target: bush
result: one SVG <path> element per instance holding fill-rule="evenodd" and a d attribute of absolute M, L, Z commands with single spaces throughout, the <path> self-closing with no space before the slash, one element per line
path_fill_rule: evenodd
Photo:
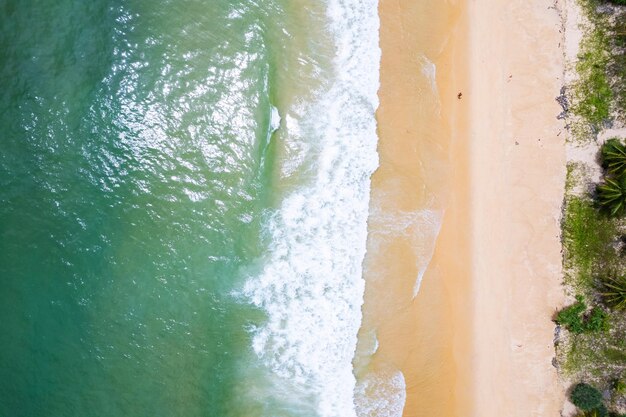
<path fill-rule="evenodd" d="M 556 316 L 555 320 L 558 324 L 563 326 L 568 330 L 577 334 L 588 332 L 606 331 L 609 327 L 609 315 L 602 309 L 598 307 L 594 307 L 588 314 L 585 314 L 587 307 L 582 296 L 576 296 L 576 303 L 562 309 Z"/>
<path fill-rule="evenodd" d="M 582 314 L 586 311 L 587 307 L 580 295 L 576 297 L 577 302 L 565 308 L 558 312 L 555 321 L 559 324 L 563 326 L 568 330 L 574 333 L 583 333 L 585 329 L 583 321 Z"/>
<path fill-rule="evenodd" d="M 602 394 L 597 389 L 586 383 L 579 383 L 574 388 L 570 394 L 570 399 L 575 406 L 584 411 L 590 411 L 595 409 L 599 409 L 602 405 Z"/>

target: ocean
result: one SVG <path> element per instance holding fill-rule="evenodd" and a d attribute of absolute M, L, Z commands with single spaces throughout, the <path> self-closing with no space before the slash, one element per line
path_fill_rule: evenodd
<path fill-rule="evenodd" d="M 378 163 L 375 113 L 378 106 L 379 62 L 377 0 L 90 0 L 2 0 L 0 12 L 0 415 L 16 417 L 307 416 L 346 417 L 384 414 L 366 398 L 379 381 L 357 382 L 353 365 L 362 312 L 370 178 Z"/>

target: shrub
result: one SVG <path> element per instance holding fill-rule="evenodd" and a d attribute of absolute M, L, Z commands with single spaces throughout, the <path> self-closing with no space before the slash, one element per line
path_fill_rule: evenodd
<path fill-rule="evenodd" d="M 609 315 L 602 309 L 598 307 L 594 307 L 588 314 L 585 314 L 587 307 L 582 296 L 576 296 L 576 303 L 564 308 L 556 314 L 555 321 L 570 331 L 577 334 L 588 332 L 604 331 L 609 329 Z"/>
<path fill-rule="evenodd" d="M 626 276 L 621 276 L 619 277 L 607 277 L 603 279 L 602 284 L 603 288 L 601 294 L 607 304 L 617 309 L 626 309 Z"/>
<path fill-rule="evenodd" d="M 582 315 L 587 308 L 586 304 L 581 296 L 576 296 L 576 303 L 564 308 L 558 312 L 555 321 L 573 333 L 583 333 L 585 327 L 583 322 Z"/>
<path fill-rule="evenodd" d="M 602 394 L 597 389 L 586 383 L 579 383 L 574 388 L 570 394 L 570 399 L 575 406 L 584 411 L 590 411 L 598 408 L 602 406 Z"/>
<path fill-rule="evenodd" d="M 604 143 L 601 149 L 602 164 L 607 170 L 608 174 L 617 178 L 623 174 L 626 170 L 626 147 L 621 140 L 614 138 Z"/>

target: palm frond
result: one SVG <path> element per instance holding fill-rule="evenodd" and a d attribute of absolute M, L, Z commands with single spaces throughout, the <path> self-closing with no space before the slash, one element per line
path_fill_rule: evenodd
<path fill-rule="evenodd" d="M 622 214 L 626 207 L 626 178 L 615 179 L 607 177 L 603 184 L 598 185 L 597 189 L 598 195 L 598 204 L 612 216 L 617 216 Z"/>
<path fill-rule="evenodd" d="M 603 165 L 607 170 L 609 175 L 616 177 L 621 176 L 626 170 L 626 147 L 622 141 L 616 138 L 607 140 L 601 149 L 602 161 Z"/>
<path fill-rule="evenodd" d="M 616 309 L 626 309 L 626 276 L 620 276 L 616 277 L 607 277 L 602 280 L 602 290 L 601 294 L 604 298 L 607 304 Z"/>

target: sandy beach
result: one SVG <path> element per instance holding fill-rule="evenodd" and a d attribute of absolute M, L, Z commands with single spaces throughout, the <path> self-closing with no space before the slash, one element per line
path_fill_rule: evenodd
<path fill-rule="evenodd" d="M 564 63 L 559 5 L 536 1 L 477 1 L 470 6 L 472 82 L 470 96 L 472 159 L 472 200 L 473 296 L 475 301 L 473 333 L 475 356 L 474 394 L 476 399 L 476 415 L 543 416 L 559 416 L 563 400 L 555 369 L 552 365 L 554 324 L 549 319 L 562 300 L 561 248 L 559 223 L 565 176 L 565 132 L 563 123 L 555 118 L 561 110 L 555 100 L 563 83 Z"/>
<path fill-rule="evenodd" d="M 456 95 L 468 85 L 467 56 L 467 16 L 465 3 L 448 4 L 437 0 L 419 2 L 382 0 L 380 4 L 382 51 L 380 105 L 378 113 L 380 167 L 373 177 L 368 248 L 365 264 L 366 289 L 363 328 L 375 328 L 380 345 L 373 362 L 373 367 L 399 369 L 405 377 L 407 396 L 404 416 L 463 416 L 471 405 L 470 385 L 471 371 L 470 289 L 469 202 L 468 101 Z M 416 286 L 422 273 L 420 286 L 415 298 Z"/>
<path fill-rule="evenodd" d="M 565 134 L 555 99 L 562 84 L 564 69 L 559 5 L 540 1 L 479 0 L 462 2 L 380 0 L 382 58 L 379 121 L 381 167 L 374 175 L 368 253 L 365 263 L 366 285 L 364 328 L 375 328 L 380 345 L 371 366 L 399 368 L 406 379 L 407 398 L 403 416 L 560 416 L 563 395 L 552 360 L 554 354 L 552 312 L 562 303 L 560 218 L 565 172 Z M 428 88 L 429 72 L 423 69 L 432 64 L 435 69 L 435 89 Z M 430 239 L 436 243 L 431 261 L 422 242 Z M 413 298 L 416 279 L 427 265 L 417 297 Z M 438 236 L 431 231 L 438 218 L 441 229 Z"/>

